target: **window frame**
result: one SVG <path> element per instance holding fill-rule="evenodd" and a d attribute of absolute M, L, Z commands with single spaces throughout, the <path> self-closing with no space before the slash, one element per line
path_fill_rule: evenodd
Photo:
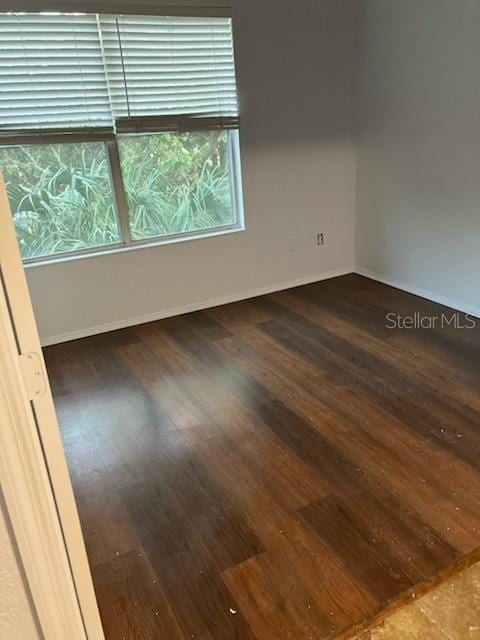
<path fill-rule="evenodd" d="M 124 188 L 117 137 L 107 135 L 99 139 L 91 140 L 87 134 L 83 142 L 102 142 L 105 148 L 117 224 L 119 235 L 121 239 L 119 242 L 82 249 L 22 259 L 25 267 L 32 267 L 141 249 L 210 237 L 220 236 L 245 230 L 244 218 L 242 184 L 239 133 L 239 129 L 227 129 L 228 141 L 228 163 L 233 220 L 231 224 L 203 229 L 158 236 L 137 240 L 131 239 L 128 205 Z M 18 142 L 1 146 L 22 146 L 22 140 Z M 69 143 L 68 139 L 54 141 L 58 144 Z M 45 139 L 40 142 L 28 144 L 49 144 Z M 154 135 L 162 135 L 168 132 L 162 131 Z"/>
<path fill-rule="evenodd" d="M 68 131 L 64 129 L 46 129 L 39 132 L 20 134 L 16 132 L 0 141 L 1 147 L 82 142 L 97 142 L 104 143 L 116 220 L 120 241 L 106 245 L 99 245 L 77 250 L 27 258 L 22 258 L 23 266 L 27 268 L 149 248 L 163 245 L 224 235 L 244 231 L 245 225 L 239 127 L 238 113 L 228 124 L 222 123 L 219 127 L 228 134 L 228 166 L 233 220 L 231 224 L 135 240 L 131 236 L 127 197 L 124 189 L 117 135 L 144 135 L 148 133 L 155 135 L 179 132 L 176 128 L 171 131 L 166 127 L 156 131 L 157 124 L 153 126 L 151 131 L 118 134 L 108 128 L 103 129 Z M 90 14 L 118 14 L 144 16 L 164 16 L 194 18 L 227 18 L 232 20 L 232 9 L 228 6 L 214 7 L 201 5 L 168 3 L 162 3 L 158 6 L 141 4 L 115 2 L 107 7 L 100 2 L 95 8 L 85 9 L 81 13 Z M 20 0 L 15 12 L 39 13 L 35 0 Z M 188 123 L 184 123 L 185 131 L 207 131 L 218 126 L 218 122 L 213 123 L 206 117 L 204 129 L 196 124 L 191 130 Z M 68 13 L 62 3 L 49 0 L 47 11 Z"/>

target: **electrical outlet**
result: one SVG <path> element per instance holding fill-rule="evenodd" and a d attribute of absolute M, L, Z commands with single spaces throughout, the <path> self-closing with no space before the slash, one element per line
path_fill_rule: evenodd
<path fill-rule="evenodd" d="M 323 246 L 325 243 L 325 234 L 323 233 L 317 233 L 317 245 L 319 246 Z"/>
<path fill-rule="evenodd" d="M 288 252 L 291 253 L 295 252 L 296 248 L 296 238 L 294 237 L 289 237 L 288 240 Z"/>

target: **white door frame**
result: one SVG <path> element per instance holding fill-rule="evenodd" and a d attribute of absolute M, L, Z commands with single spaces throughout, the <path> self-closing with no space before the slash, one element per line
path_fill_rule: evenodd
<path fill-rule="evenodd" d="M 0 481 L 32 598 L 45 640 L 104 640 L 95 594 L 53 402 L 26 280 L 3 179 L 0 174 Z"/>

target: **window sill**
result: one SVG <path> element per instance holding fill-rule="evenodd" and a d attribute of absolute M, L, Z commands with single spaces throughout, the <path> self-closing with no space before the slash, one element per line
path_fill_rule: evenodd
<path fill-rule="evenodd" d="M 207 230 L 203 232 L 184 233 L 166 237 L 135 241 L 128 245 L 122 244 L 117 244 L 103 247 L 88 249 L 73 253 L 41 258 L 33 258 L 25 260 L 23 263 L 26 269 L 34 268 L 68 262 L 108 256 L 110 255 L 155 248 L 156 247 L 222 236 L 242 232 L 246 230 L 244 224 L 236 224 L 231 226 Z"/>

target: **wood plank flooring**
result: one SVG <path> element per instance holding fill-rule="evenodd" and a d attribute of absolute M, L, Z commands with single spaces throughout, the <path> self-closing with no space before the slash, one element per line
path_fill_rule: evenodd
<path fill-rule="evenodd" d="M 349 633 L 478 555 L 480 544 L 480 328 L 387 329 L 386 313 L 450 316 L 452 311 L 354 274 L 238 303 L 51 347 L 45 353 L 107 640 L 320 640 Z"/>

